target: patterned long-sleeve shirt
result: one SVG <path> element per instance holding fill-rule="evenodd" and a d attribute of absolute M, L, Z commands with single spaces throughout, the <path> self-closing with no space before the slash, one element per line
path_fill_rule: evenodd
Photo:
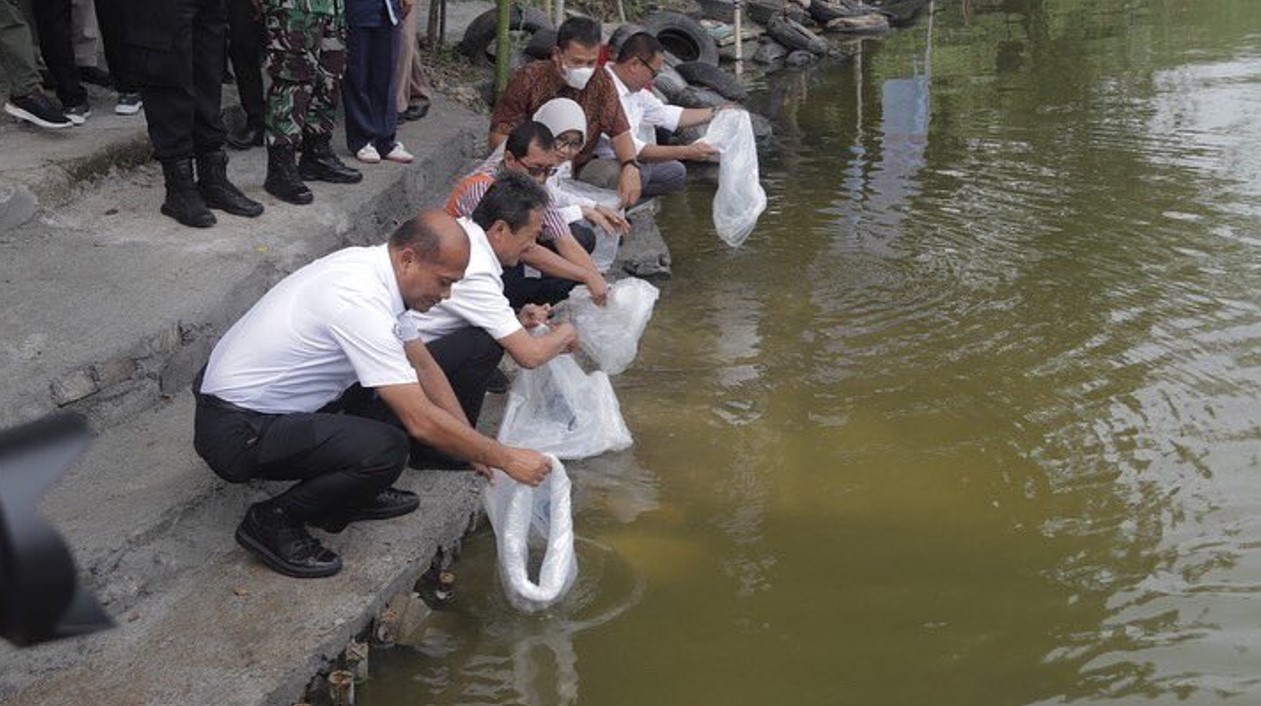
<path fill-rule="evenodd" d="M 495 180 L 495 168 L 487 169 L 483 166 L 464 178 L 455 186 L 443 209 L 453 217 L 471 217 L 473 212 Z M 542 227 L 537 238 L 539 242 L 553 240 L 562 235 L 570 235 L 568 224 L 564 214 L 549 196 L 549 203 L 544 212 Z"/>
<path fill-rule="evenodd" d="M 591 157 L 601 133 L 614 138 L 630 129 L 615 86 L 606 71 L 597 70 L 581 92 L 566 84 L 551 60 L 538 60 L 524 66 L 513 75 L 496 105 L 491 118 L 491 133 L 508 134 L 524 121 L 530 119 L 542 105 L 553 98 L 561 97 L 573 99 L 582 107 L 587 121 L 587 142 L 573 161 L 578 171 Z"/>

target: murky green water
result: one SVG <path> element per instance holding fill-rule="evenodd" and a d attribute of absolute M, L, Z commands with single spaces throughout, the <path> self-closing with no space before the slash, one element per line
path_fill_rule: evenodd
<path fill-rule="evenodd" d="M 709 186 L 670 201 L 660 218 L 676 263 L 635 367 L 616 380 L 624 412 L 638 442 L 632 452 L 574 466 L 582 574 L 575 592 L 555 617 L 519 618 L 500 599 L 490 534 L 474 537 L 461 560 L 460 607 L 433 619 L 411 645 L 376 655 L 364 704 L 816 704 L 973 706 L 1072 703 L 1261 704 L 1261 10 L 1258 0 L 975 0 L 939 3 L 930 38 L 927 21 L 867 47 L 862 59 L 774 80 L 764 98 L 777 113 L 783 153 L 762 163 L 771 205 L 746 247 L 732 253 L 707 229 Z"/>

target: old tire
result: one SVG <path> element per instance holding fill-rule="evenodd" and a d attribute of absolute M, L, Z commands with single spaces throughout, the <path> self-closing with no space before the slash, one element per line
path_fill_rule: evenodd
<path fill-rule="evenodd" d="M 791 52 L 785 59 L 785 64 L 790 67 L 799 68 L 812 65 L 817 62 L 818 57 L 815 53 L 805 50 L 798 49 Z"/>
<path fill-rule="evenodd" d="M 773 0 L 754 0 L 744 5 L 747 17 L 755 23 L 765 26 L 776 16 L 785 17 L 801 23 L 807 16 L 805 9 L 793 2 L 786 3 Z"/>
<path fill-rule="evenodd" d="M 609 60 L 615 62 L 622 46 L 627 39 L 634 34 L 647 31 L 642 25 L 634 23 L 626 23 L 621 25 L 611 33 L 607 42 L 609 50 Z"/>
<path fill-rule="evenodd" d="M 700 62 L 685 62 L 676 67 L 679 74 L 690 84 L 710 88 L 729 100 L 742 102 L 748 99 L 748 92 L 745 86 L 731 74 L 716 66 Z"/>
<path fill-rule="evenodd" d="M 775 16 L 767 26 L 767 33 L 778 42 L 790 49 L 803 50 L 822 55 L 827 53 L 827 41 L 798 22 Z"/>
<path fill-rule="evenodd" d="M 495 60 L 495 40 L 497 25 L 497 9 L 491 9 L 481 14 L 470 23 L 461 41 L 457 46 L 457 50 L 477 65 L 493 65 Z M 544 12 L 535 8 L 513 5 L 510 12 L 510 32 L 533 35 L 541 30 L 554 30 L 554 27 Z"/>
<path fill-rule="evenodd" d="M 825 31 L 830 32 L 852 34 L 877 34 L 886 32 L 890 30 L 889 20 L 883 15 L 876 12 L 870 14 L 852 17 L 840 17 L 825 23 Z"/>
<path fill-rule="evenodd" d="M 674 97 L 690 85 L 688 81 L 673 67 L 666 63 L 661 71 L 653 81 L 653 87 L 659 91 L 672 103 L 676 102 Z"/>
<path fill-rule="evenodd" d="M 524 49 L 524 54 L 533 59 L 540 60 L 550 59 L 555 45 L 557 32 L 549 28 L 543 28 L 534 32 Z"/>
<path fill-rule="evenodd" d="M 704 108 L 717 107 L 728 103 L 727 99 L 711 89 L 697 86 L 689 86 L 674 97 L 675 104 L 685 108 Z"/>
<path fill-rule="evenodd" d="M 764 38 L 758 49 L 757 49 L 752 58 L 753 62 L 769 65 L 782 60 L 788 55 L 789 50 L 779 43 L 770 38 Z"/>
<path fill-rule="evenodd" d="M 651 14 L 642 21 L 643 29 L 656 36 L 667 52 L 685 62 L 701 62 L 717 66 L 719 62 L 719 54 L 717 44 L 698 22 L 684 14 L 672 11 L 662 11 Z"/>

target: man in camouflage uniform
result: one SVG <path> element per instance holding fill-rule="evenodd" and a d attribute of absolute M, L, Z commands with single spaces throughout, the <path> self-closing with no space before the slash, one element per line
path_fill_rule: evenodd
<path fill-rule="evenodd" d="M 314 197 L 302 180 L 319 180 L 337 183 L 357 183 L 363 174 L 345 165 L 331 150 L 331 134 L 334 126 L 336 101 L 345 64 L 345 20 L 343 0 L 256 0 L 261 2 L 264 15 L 267 68 L 271 83 L 268 93 L 266 122 L 268 153 L 268 170 L 264 189 L 282 200 L 297 204 L 309 204 Z M 301 150 L 301 159 L 295 166 L 295 153 Z"/>

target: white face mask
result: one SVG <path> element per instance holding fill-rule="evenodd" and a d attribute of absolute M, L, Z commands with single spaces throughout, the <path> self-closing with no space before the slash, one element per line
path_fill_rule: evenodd
<path fill-rule="evenodd" d="M 587 84 L 594 74 L 594 68 L 588 67 L 564 67 L 565 80 L 568 85 L 578 90 L 582 90 Z"/>

